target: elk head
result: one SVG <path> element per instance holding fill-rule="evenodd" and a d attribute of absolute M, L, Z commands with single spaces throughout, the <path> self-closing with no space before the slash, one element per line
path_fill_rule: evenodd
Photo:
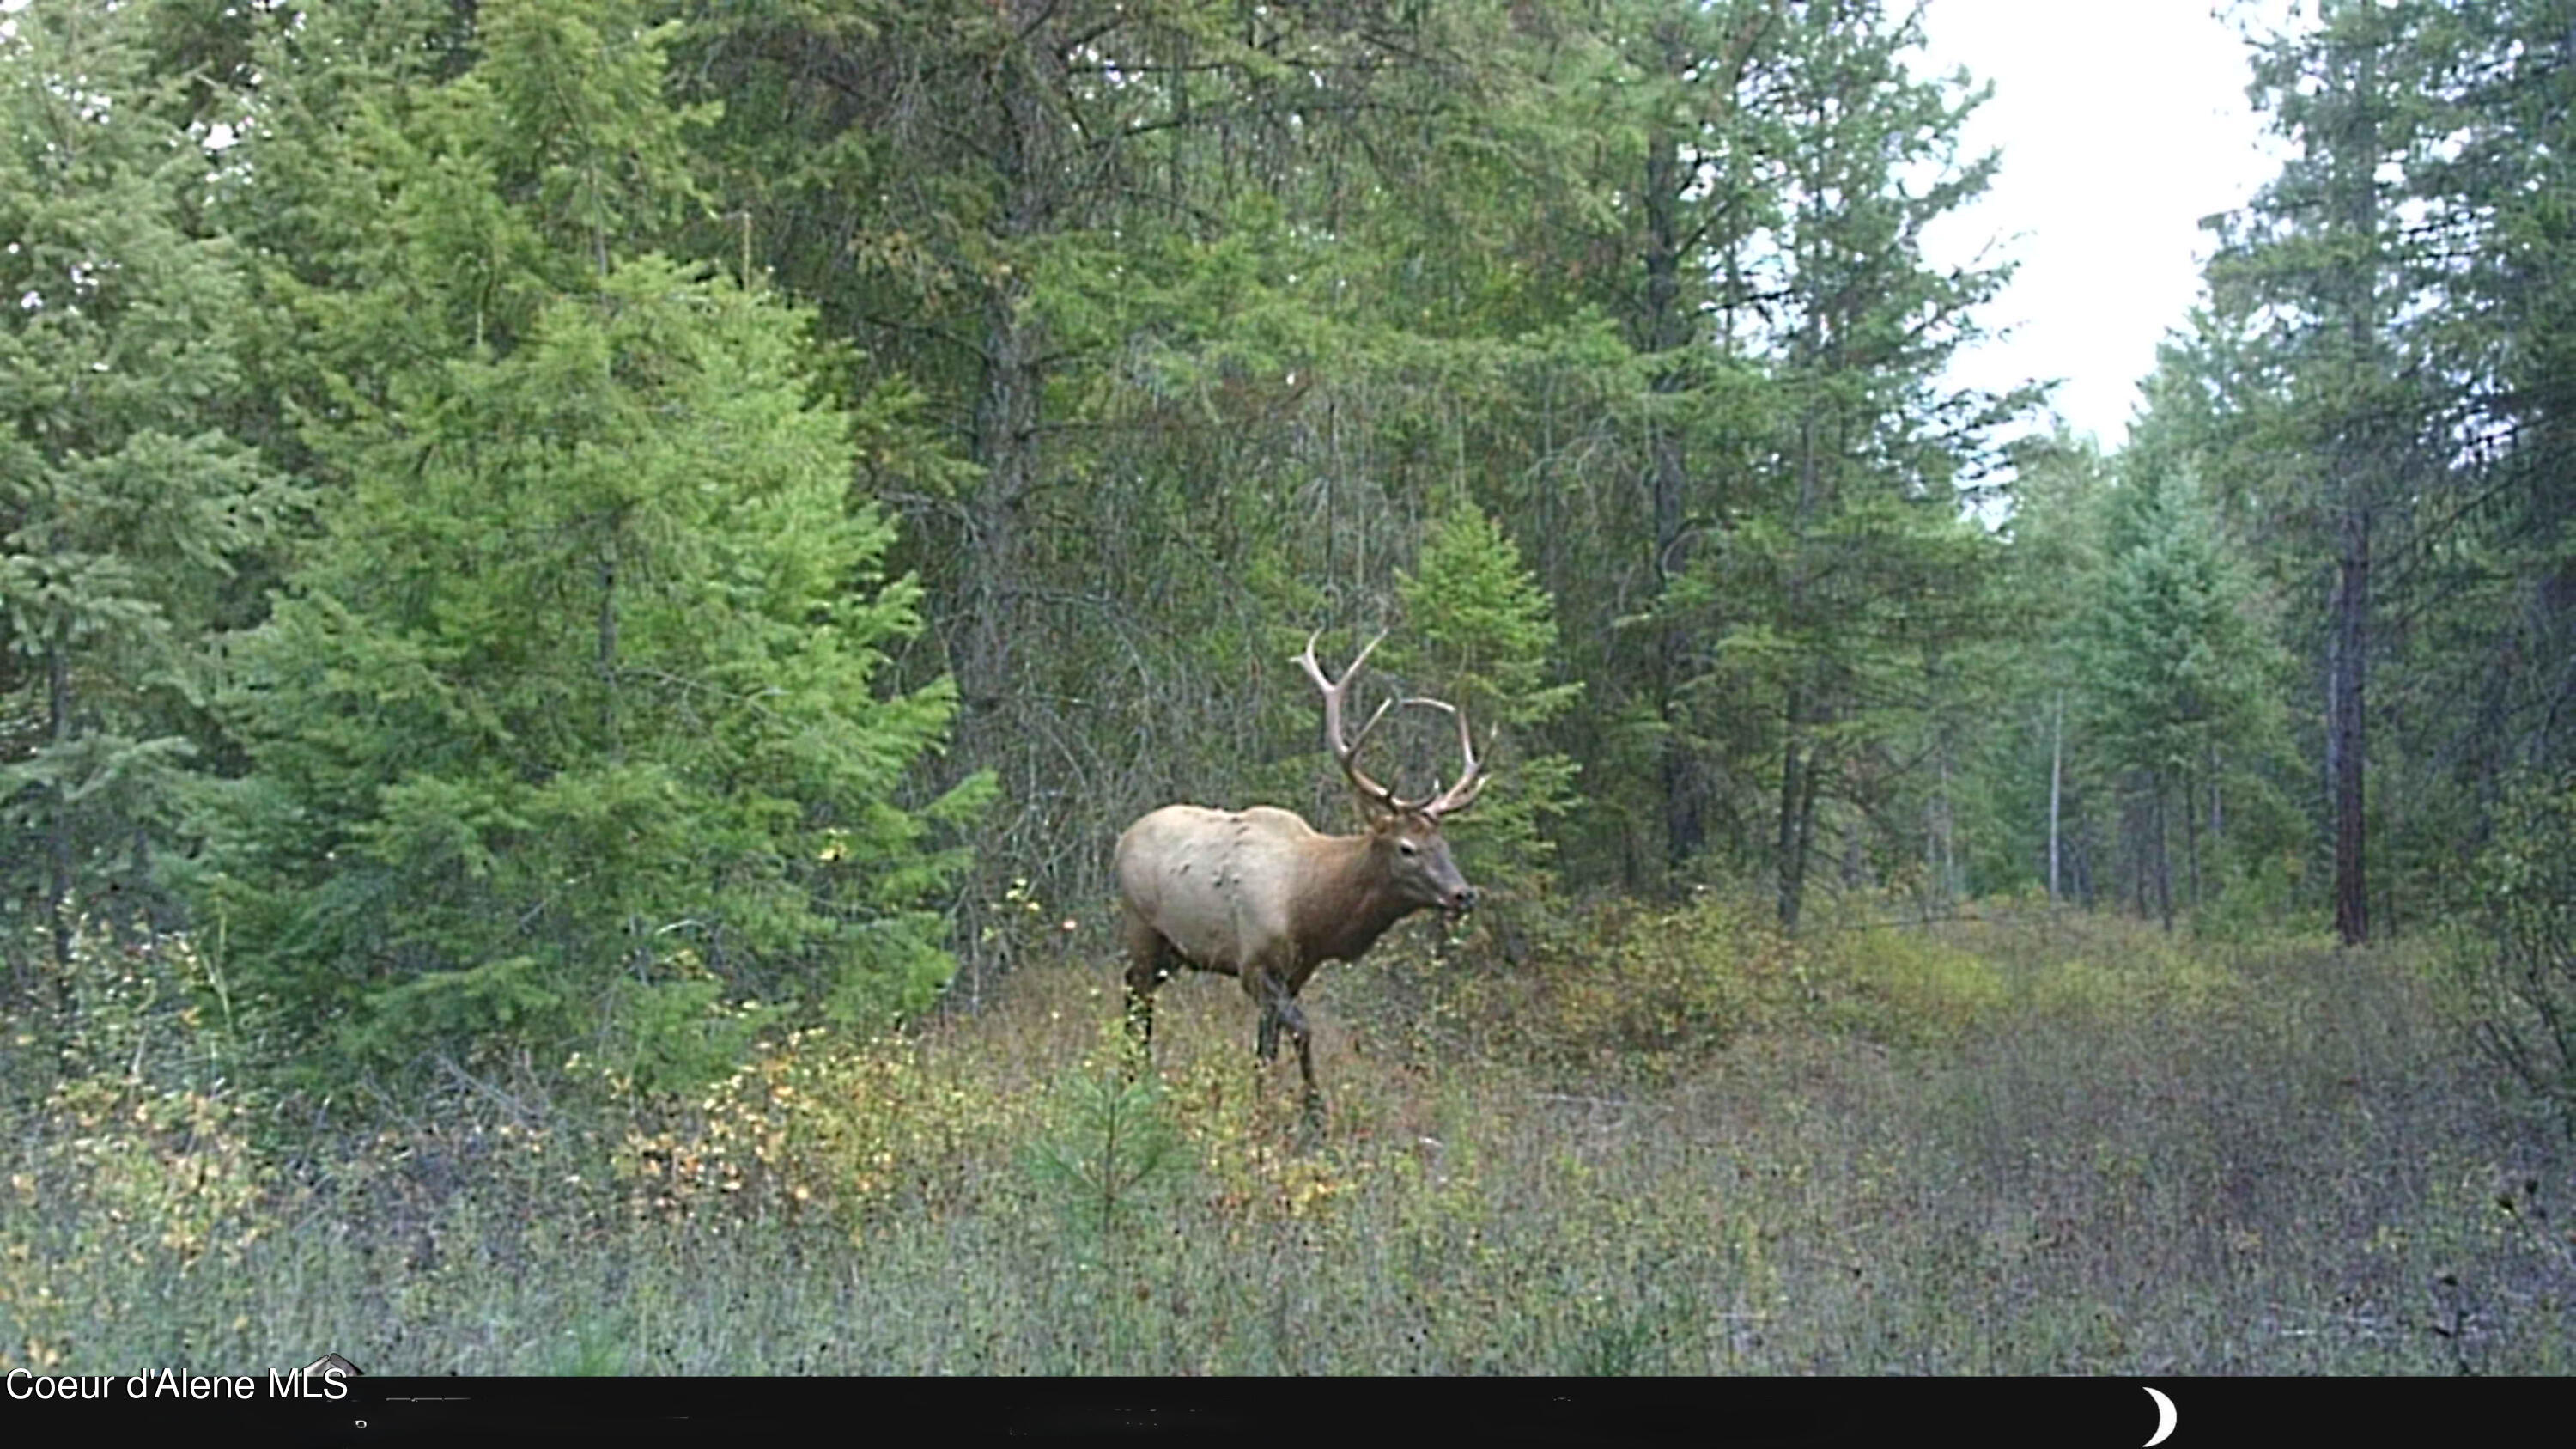
<path fill-rule="evenodd" d="M 1386 636 L 1383 632 L 1364 647 L 1338 682 L 1328 678 L 1316 656 L 1317 630 L 1296 660 L 1323 695 L 1325 742 L 1361 802 L 1368 821 L 1369 850 L 1378 858 L 1381 875 L 1406 909 L 1437 908 L 1454 917 L 1472 907 L 1476 894 L 1455 864 L 1440 828 L 1444 817 L 1467 809 L 1484 786 L 1465 713 L 1452 704 L 1414 696 L 1400 702 L 1443 711 L 1456 719 L 1464 765 L 1458 780 L 1443 791 L 1435 779 L 1432 795 L 1409 802 L 1365 773 L 1358 763 L 1359 748 L 1398 700 L 1383 701 L 1354 737 L 1344 736 L 1344 707 L 1350 686 L 1360 676 L 1368 657 Z"/>

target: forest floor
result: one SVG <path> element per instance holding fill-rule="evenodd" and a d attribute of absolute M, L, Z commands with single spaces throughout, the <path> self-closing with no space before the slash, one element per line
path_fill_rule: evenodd
<path fill-rule="evenodd" d="M 1293 1062 L 1251 1070 L 1252 1008 L 1231 980 L 1185 976 L 1162 993 L 1155 1074 L 1132 1087 L 1121 1070 L 1115 968 L 1105 960 L 1022 967 L 987 1002 L 895 1041 L 798 1036 L 701 1099 L 615 1116 L 505 1112 L 379 1125 L 320 1154 L 190 1092 L 109 1081 L 18 1108 L 0 1220 L 0 1361 L 61 1372 L 288 1363 L 328 1345 L 377 1374 L 1857 1374 L 2570 1373 L 2576 1362 L 2576 1157 L 2475 1053 L 2431 947 L 2342 952 L 2300 937 L 2217 946 L 2110 917 L 2038 912 L 1925 927 L 1830 923 L 1789 944 L 1741 907 L 1710 903 L 1678 912 L 1601 912 L 1508 967 L 1439 959 L 1428 924 L 1408 929 L 1361 967 L 1328 967 L 1307 993 L 1328 1105 L 1318 1129 L 1299 1112 Z"/>

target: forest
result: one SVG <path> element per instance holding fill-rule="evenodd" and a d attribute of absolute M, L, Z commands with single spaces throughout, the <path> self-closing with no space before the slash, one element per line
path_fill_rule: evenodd
<path fill-rule="evenodd" d="M 327 1348 L 391 1373 L 2565 1373 L 2575 1337 L 2576 1039 L 2576 0 L 2317 0 L 2278 29 L 2241 10 L 2246 87 L 2281 164 L 2246 207 L 2207 219 L 2209 263 L 2112 448 L 2056 419 L 2049 378 L 1988 392 L 1949 379 L 1994 326 L 2011 250 L 1945 267 L 1923 245 L 2010 161 L 1962 142 L 1986 82 L 1929 65 L 1920 10 L 1895 0 L 18 0 L 0 6 L 0 1340 L 0 1368 L 292 1367 Z M 1454 702 L 1487 778 L 1448 832 L 1477 908 L 1416 917 L 1306 993 L 1329 1114 L 1302 1122 L 1233 981 L 1176 979 L 1145 1070 L 1121 1034 L 1115 840 L 1158 805 L 1277 805 L 1335 832 L 1359 820 L 1297 653 L 1316 634 L 1334 672 L 1383 632 L 1362 693 Z M 1458 779 L 1459 726 L 1408 708 L 1370 732 L 1370 770 L 1410 796 Z"/>

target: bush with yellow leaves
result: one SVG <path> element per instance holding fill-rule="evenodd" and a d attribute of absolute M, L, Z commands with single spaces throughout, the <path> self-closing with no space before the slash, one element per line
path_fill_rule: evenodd
<path fill-rule="evenodd" d="M 980 1191 L 982 1166 L 1000 1147 L 1025 1140 L 1035 1123 L 1036 1106 L 1023 1094 L 946 1070 L 922 1040 L 897 1036 L 861 1038 L 817 1026 L 756 1044 L 751 1059 L 695 1101 L 640 1104 L 612 1158 L 634 1213 L 676 1221 L 765 1220 L 823 1214 L 856 1231 L 892 1204 L 905 1203 L 936 1213 L 964 1205 Z"/>
<path fill-rule="evenodd" d="M 7 1189 L 0 1206 L 0 1365 L 41 1370 L 61 1361 L 80 1325 L 116 1307 L 95 1300 L 99 1265 L 111 1261 L 188 1275 L 210 1256 L 235 1263 L 257 1238 L 270 1175 L 253 1144 L 250 1105 L 222 1073 L 236 1045 L 221 977 L 185 937 L 119 944 L 86 927 L 77 934 L 55 1008 L 25 1008 L 0 1023 L 10 1050 L 10 1131 L 0 1149 Z"/>

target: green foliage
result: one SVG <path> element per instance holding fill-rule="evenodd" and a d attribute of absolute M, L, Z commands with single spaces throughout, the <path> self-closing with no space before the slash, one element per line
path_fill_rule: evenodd
<path fill-rule="evenodd" d="M 2478 1041 L 2570 1135 L 2576 1137 L 2576 780 L 2526 784 L 2499 808 L 2496 835 L 2476 860 L 2474 886 L 2483 902 L 2484 943 L 2463 958 L 2480 1015 Z"/>
<path fill-rule="evenodd" d="M 2009 278 L 2009 267 L 1933 268 L 1920 253 L 1920 230 L 1985 188 L 1995 159 L 1962 154 L 1959 129 L 1982 95 L 1955 79 L 1925 80 L 1903 63 L 1917 20 L 1874 5 L 1808 7 L 1747 18 L 1738 34 L 1770 41 L 1747 57 L 1765 132 L 1753 176 L 1776 215 L 1712 249 L 1732 294 L 1719 300 L 1723 344 L 1743 360 L 1745 385 L 1710 391 L 1712 435 L 1682 432 L 1695 471 L 1728 480 L 1723 494 L 1690 499 L 1682 520 L 1664 519 L 1653 533 L 1659 714 L 1668 738 L 1660 783 L 1671 863 L 1699 853 L 1772 880 L 1780 921 L 1796 926 L 1821 837 L 1842 833 L 1882 879 L 1923 858 L 1910 831 L 1885 831 L 1879 821 L 1951 813 L 1943 775 L 1975 702 L 1951 662 L 2003 619 L 1992 591 L 2001 561 L 1990 539 L 1962 515 L 1991 430 L 2036 400 L 2031 390 L 1994 395 L 1942 383 L 1944 360 L 1977 335 L 1976 309 Z M 1930 782 L 1903 781 L 1897 759 L 1929 754 Z M 1779 301 L 1736 309 L 1752 290 Z"/>
<path fill-rule="evenodd" d="M 2169 477 L 2138 468 L 2111 498 L 2105 569 L 2097 607 L 2084 626 L 2087 727 L 2110 766 L 2172 776 L 2198 767 L 2221 738 L 2239 747 L 2256 725 L 2267 679 L 2246 609 L 2246 590 L 2220 551 L 2213 519 L 2200 504 L 2196 482 L 2187 472 Z"/>
<path fill-rule="evenodd" d="M 225 428 L 247 391 L 241 361 L 242 261 L 230 241 L 191 230 L 191 195 L 206 184 L 208 158 L 167 115 L 173 85 L 144 71 L 140 7 L 65 2 L 14 15 L 0 49 L 0 306 L 0 937 L 4 959 L 36 939 L 23 924 L 45 920 L 59 969 L 83 904 L 129 923 L 145 913 L 173 922 L 157 863 L 205 732 L 199 703 L 234 568 L 267 540 L 295 493 Z"/>
<path fill-rule="evenodd" d="M 2135 870 L 2153 875 L 2160 897 L 2170 902 L 2176 838 L 2183 840 L 2191 907 L 2217 893 L 2239 861 L 2260 860 L 2282 841 L 2262 810 L 2241 810 L 2225 833 L 2203 821 L 2225 820 L 2213 799 L 2247 804 L 2271 794 L 2267 774 L 2286 756 L 2286 721 L 2279 700 L 2291 671 L 2276 642 L 2265 634 L 2250 583 L 2228 549 L 2192 471 L 2151 446 L 2132 450 L 2121 486 L 2105 498 L 2102 571 L 2075 635 L 2081 689 L 2076 727 L 2082 753 L 2133 808 L 2128 824 Z"/>
<path fill-rule="evenodd" d="M 327 298 L 324 356 L 359 359 L 336 412 L 309 421 L 303 442 L 342 482 L 268 623 L 238 647 L 224 707 L 249 768 L 207 800 L 200 881 L 260 989 L 296 1006 L 327 1048 L 311 1065 L 585 1046 L 648 1082 L 701 1082 L 734 1062 L 771 1007 L 874 1026 L 925 1008 L 953 968 L 925 899 L 965 863 L 926 837 L 971 815 L 990 789 L 976 776 L 917 809 L 896 804 L 914 764 L 943 738 L 955 694 L 944 681 L 887 691 L 887 654 L 920 632 L 919 587 L 882 566 L 895 531 L 877 507 L 848 497 L 866 447 L 906 445 L 818 398 L 818 355 L 793 307 L 624 246 L 665 204 L 681 114 L 656 110 L 662 32 L 635 32 L 606 4 L 575 18 L 546 7 L 493 7 L 484 24 L 555 60 L 541 84 L 526 55 L 481 67 L 375 122 L 380 175 L 413 225 L 386 229 L 366 285 Z M 370 339 L 398 326 L 413 346 L 380 353 Z M 882 393 L 865 416 L 900 420 Z"/>
<path fill-rule="evenodd" d="M 211 818 L 210 892 L 229 909 L 240 951 L 260 962 L 265 984 L 332 1015 L 355 1011 L 348 1046 L 391 1057 L 497 1030 L 544 1043 L 610 1033 L 637 1062 L 720 1061 L 749 1025 L 698 1035 L 724 993 L 801 1004 L 861 1023 L 919 1010 L 947 975 L 935 920 L 912 906 L 960 862 L 922 845 L 923 832 L 974 807 L 972 785 L 916 813 L 891 803 L 907 766 L 940 738 L 952 697 L 941 685 L 884 698 L 871 687 L 886 647 L 918 630 L 913 586 L 876 570 L 892 529 L 871 511 L 843 507 L 851 453 L 838 415 L 809 403 L 794 318 L 765 301 L 646 260 L 618 268 L 595 297 L 564 298 L 505 359 L 448 366 L 398 389 L 396 415 L 331 440 L 355 481 L 270 624 L 241 646 L 229 708 L 255 773 L 228 788 Z"/>
<path fill-rule="evenodd" d="M 1486 513 L 1462 499 L 1431 525 L 1415 573 L 1399 574 L 1397 588 L 1409 624 L 1405 639 L 1390 649 L 1392 661 L 1486 729 L 1486 752 L 1503 729 L 1533 738 L 1578 702 L 1582 681 L 1549 684 L 1557 656 L 1557 629 L 1548 599 L 1522 565 L 1518 548 Z M 1548 823 L 1575 810 L 1582 801 L 1573 783 L 1579 767 L 1563 753 L 1534 753 L 1484 761 L 1494 778 L 1454 831 L 1461 840 L 1473 842 L 1474 880 L 1506 901 L 1544 893 L 1553 879 Z"/>
<path fill-rule="evenodd" d="M 1121 1239 L 1134 1236 L 1186 1165 L 1185 1143 L 1166 1109 L 1158 1080 L 1150 1076 L 1132 1079 L 1118 1069 L 1104 1068 L 1072 1075 L 1057 1087 L 1057 1121 L 1027 1149 L 1025 1172 L 1054 1211 L 1060 1213 L 1082 1252 L 1095 1258 L 1113 1253 Z"/>
<path fill-rule="evenodd" d="M 1960 139 L 1981 90 L 1921 66 L 1920 17 L 1885 0 L 1247 6 L 1224 0 L 488 0 L 48 1 L 9 10 L 0 66 L 0 945 L 0 1369 L 287 1361 L 319 1340 L 411 1371 L 828 1372 L 2566 1372 L 2565 1140 L 2534 1140 L 2476 1073 L 2475 1040 L 2571 1123 L 2567 901 L 2576 293 L 2568 0 L 2331 1 L 2252 55 L 2288 164 L 2220 233 L 2208 300 L 2164 353 L 2127 448 L 1992 441 L 2040 390 L 1963 391 L 1944 379 L 2006 273 L 1931 266 L 1920 241 L 1994 174 Z M 1166 991 L 1154 1081 L 1109 1070 L 1105 845 L 1136 812 L 1171 799 L 1348 809 L 1290 650 L 1318 624 L 1344 650 L 1394 620 L 1379 686 L 1448 698 L 1492 731 L 1492 790 L 1456 828 L 1500 951 L 1431 951 L 1418 930 L 1308 992 L 1331 1117 L 1300 1139 L 1276 1072 L 1247 1083 L 1241 993 L 1217 979 Z M 2408 952 L 2326 949 L 2318 685 L 2367 679 L 2367 897 L 2377 922 L 2483 928 L 2459 975 L 2428 985 Z M 1412 786 L 1456 757 L 1448 722 L 1405 710 L 1380 738 Z M 970 1010 L 930 1015 L 954 947 L 974 954 Z M 2158 897 L 2185 930 L 2072 906 Z"/>

